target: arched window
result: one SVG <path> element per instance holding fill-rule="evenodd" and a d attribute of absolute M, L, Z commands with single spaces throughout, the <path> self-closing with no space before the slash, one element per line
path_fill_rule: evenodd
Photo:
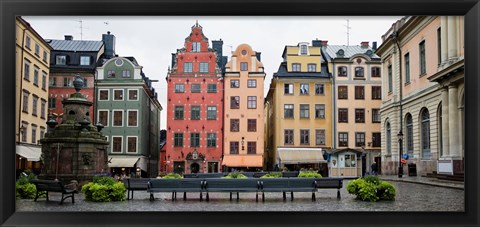
<path fill-rule="evenodd" d="M 391 127 L 389 122 L 387 122 L 387 127 L 386 140 L 387 145 L 386 147 L 388 156 L 389 155 L 391 155 Z"/>
<path fill-rule="evenodd" d="M 422 155 L 422 159 L 430 159 L 430 120 L 429 113 L 427 109 L 424 109 L 421 113 L 421 141 Z"/>
<path fill-rule="evenodd" d="M 413 158 L 414 149 L 413 142 L 413 122 L 412 117 L 410 113 L 408 113 L 406 117 L 406 139 L 407 153 L 409 156 L 409 158 Z"/>

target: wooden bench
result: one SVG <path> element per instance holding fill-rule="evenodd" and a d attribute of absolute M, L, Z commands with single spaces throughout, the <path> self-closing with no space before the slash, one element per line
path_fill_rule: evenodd
<path fill-rule="evenodd" d="M 337 189 L 337 198 L 339 199 L 341 198 L 340 191 L 340 190 L 343 186 L 343 178 L 316 178 L 316 187 L 317 189 L 326 188 L 328 189 L 335 188 Z"/>
<path fill-rule="evenodd" d="M 65 186 L 61 181 L 49 180 L 31 180 L 31 184 L 32 183 L 35 185 L 36 189 L 36 195 L 34 201 L 36 202 L 40 195 L 41 194 L 45 193 L 46 195 L 46 200 L 49 201 L 49 192 L 58 192 L 62 193 L 62 198 L 59 204 L 63 204 L 63 201 L 68 198 L 72 198 L 72 203 L 75 203 L 74 199 L 74 195 L 77 191 L 73 189 L 69 189 L 65 187 Z"/>
<path fill-rule="evenodd" d="M 289 171 L 285 172 L 282 172 L 282 177 L 287 178 L 289 178 L 298 177 L 299 173 L 299 171 Z"/>
<path fill-rule="evenodd" d="M 223 178 L 217 179 L 205 179 L 204 183 L 204 187 L 207 193 L 206 196 L 206 200 L 209 201 L 209 192 L 230 192 L 230 200 L 232 200 L 232 193 L 237 193 L 237 202 L 239 199 L 239 192 L 256 192 L 256 201 L 258 201 L 258 194 L 260 191 L 260 182 L 258 179 L 250 178 L 237 178 L 233 179 Z"/>
<path fill-rule="evenodd" d="M 315 196 L 315 192 L 317 191 L 315 178 L 264 178 L 266 179 L 261 179 L 260 183 L 262 194 L 262 201 L 265 201 L 265 192 L 283 192 L 283 200 L 286 200 L 286 192 L 291 192 L 291 200 L 295 199 L 294 198 L 294 192 L 312 192 L 312 201 L 316 200 Z"/>
<path fill-rule="evenodd" d="M 149 179 L 147 186 L 147 190 L 150 194 L 150 201 L 154 201 L 154 193 L 161 192 L 172 192 L 172 200 L 176 200 L 177 192 L 184 192 L 184 201 L 186 198 L 186 192 L 200 192 L 200 200 L 203 200 L 204 184 L 204 180 L 197 178 L 183 178 L 181 179 Z"/>
<path fill-rule="evenodd" d="M 127 190 L 127 200 L 129 200 L 131 194 L 131 199 L 133 199 L 134 191 L 146 191 L 147 189 L 147 185 L 150 178 L 126 178 L 128 179 L 124 179 L 123 182 Z"/>

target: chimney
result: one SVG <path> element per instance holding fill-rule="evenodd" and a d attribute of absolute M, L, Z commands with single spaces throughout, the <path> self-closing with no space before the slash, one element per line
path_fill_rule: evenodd
<path fill-rule="evenodd" d="M 73 36 L 71 35 L 65 35 L 64 38 L 65 36 L 65 40 L 73 40 Z"/>
<path fill-rule="evenodd" d="M 222 70 L 223 73 L 225 70 L 225 65 L 223 62 L 223 40 L 221 39 L 219 40 L 212 40 L 212 46 L 215 51 L 217 54 L 217 63 L 218 67 Z"/>
<path fill-rule="evenodd" d="M 377 48 L 377 42 L 375 41 L 373 42 L 372 43 L 372 49 L 375 51 Z"/>
<path fill-rule="evenodd" d="M 171 68 L 173 69 L 176 63 L 176 54 L 174 53 L 172 53 L 171 62 Z"/>
<path fill-rule="evenodd" d="M 102 34 L 102 40 L 104 44 L 104 54 L 106 58 L 111 58 L 115 56 L 116 56 L 115 51 L 115 36 L 110 33 L 110 31 L 107 31 L 107 34 Z"/>
<path fill-rule="evenodd" d="M 312 40 L 312 46 L 315 47 L 321 47 L 321 42 L 323 41 L 316 39 L 318 40 Z"/>
<path fill-rule="evenodd" d="M 322 40 L 321 43 L 322 48 L 323 47 L 327 47 L 328 45 L 328 41 L 326 40 Z"/>
<path fill-rule="evenodd" d="M 362 42 L 361 43 L 361 48 L 368 48 L 369 46 L 369 42 L 368 41 L 364 41 Z"/>
<path fill-rule="evenodd" d="M 257 61 L 261 61 L 261 52 L 256 52 L 256 58 L 259 60 Z"/>

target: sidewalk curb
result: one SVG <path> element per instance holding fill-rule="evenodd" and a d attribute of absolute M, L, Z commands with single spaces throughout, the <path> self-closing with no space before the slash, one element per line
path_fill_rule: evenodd
<path fill-rule="evenodd" d="M 381 180 L 388 181 L 402 182 L 411 183 L 421 184 L 425 185 L 441 187 L 450 188 L 455 189 L 464 190 L 464 186 L 457 186 L 449 185 L 434 183 L 426 182 L 414 181 L 402 179 L 396 179 L 384 178 L 380 178 Z"/>

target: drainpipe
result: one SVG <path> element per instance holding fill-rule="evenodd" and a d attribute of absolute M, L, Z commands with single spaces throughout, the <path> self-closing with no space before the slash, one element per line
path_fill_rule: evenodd
<path fill-rule="evenodd" d="M 400 117 L 399 116 L 400 129 L 398 134 L 399 144 L 399 158 L 398 177 L 402 179 L 403 173 L 403 165 L 401 162 L 403 150 L 403 135 L 402 131 L 403 127 L 403 118 L 402 97 L 402 85 L 403 87 L 402 80 L 402 53 L 398 39 L 398 31 L 396 31 L 392 33 L 392 37 L 395 42 L 398 49 L 399 57 L 399 97 Z"/>
<path fill-rule="evenodd" d="M 20 145 L 21 139 L 21 115 L 22 103 L 23 95 L 22 91 L 23 85 L 23 77 L 24 69 L 24 65 L 23 63 L 20 67 L 20 99 L 18 113 L 18 123 L 17 121 L 19 131 L 18 134 L 18 142 Z M 22 30 L 22 35 L 21 62 L 24 63 L 24 55 L 25 37 L 26 35 L 25 30 L 28 28 L 26 28 Z"/>

